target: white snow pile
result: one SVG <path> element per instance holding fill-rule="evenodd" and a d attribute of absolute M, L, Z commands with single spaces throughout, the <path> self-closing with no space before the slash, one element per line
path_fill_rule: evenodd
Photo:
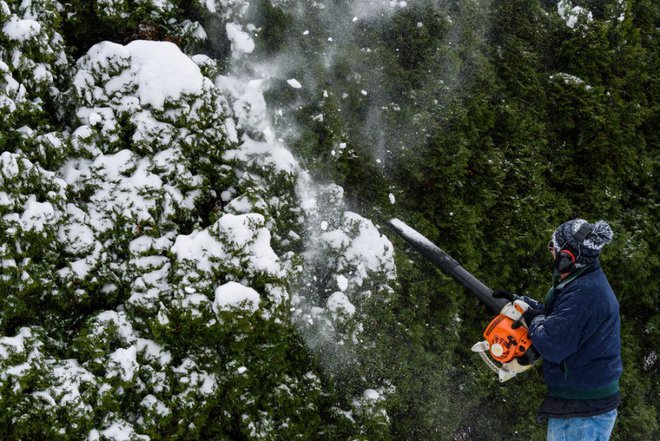
<path fill-rule="evenodd" d="M 41 31 L 41 26 L 39 22 L 31 19 L 21 19 L 15 16 L 3 25 L 2 32 L 11 40 L 17 40 L 22 41 L 37 37 Z"/>
<path fill-rule="evenodd" d="M 567 85 L 571 85 L 580 86 L 588 91 L 592 89 L 592 87 L 579 77 L 566 73 L 561 72 L 559 73 L 553 74 L 549 76 L 549 79 L 553 81 L 560 81 Z"/>
<path fill-rule="evenodd" d="M 228 282 L 217 288 L 217 281 L 230 274 L 241 272 L 244 279 L 252 280 L 265 278 L 284 281 L 286 275 L 279 258 L 271 247 L 271 235 L 264 225 L 264 216 L 253 213 L 242 215 L 225 214 L 212 226 L 204 230 L 194 232 L 189 235 L 179 235 L 170 250 L 177 258 L 174 268 L 175 273 L 181 277 L 181 284 L 188 296 L 198 293 L 209 293 L 208 298 L 212 298 L 211 291 L 215 294 L 213 308 L 216 313 L 238 303 L 244 298 L 255 307 L 259 306 L 259 296 L 256 291 L 249 287 L 242 289 L 240 283 Z M 264 294 L 269 296 L 273 308 L 277 309 L 288 297 L 282 286 L 266 286 Z M 265 312 L 267 317 L 271 313 Z"/>
<path fill-rule="evenodd" d="M 202 127 L 212 131 L 203 137 L 218 144 L 222 138 L 221 130 L 208 127 L 213 119 L 222 117 L 222 103 L 210 79 L 203 77 L 198 66 L 174 45 L 166 42 L 134 41 L 126 46 L 105 42 L 93 46 L 79 62 L 74 81 L 75 91 L 80 104 L 77 115 L 82 125 L 72 134 L 75 147 L 87 149 L 96 156 L 111 149 L 107 148 L 103 152 L 95 151 L 92 146 L 101 141 L 111 147 L 120 140 L 122 126 L 117 120 L 128 120 L 136 127 L 131 139 L 147 152 L 156 152 L 170 148 L 183 147 L 193 141 L 190 137 L 194 130 Z M 179 127 L 182 118 L 186 119 L 187 127 Z"/>
<path fill-rule="evenodd" d="M 248 33 L 244 32 L 241 25 L 236 23 L 226 23 L 226 32 L 228 37 L 231 42 L 232 55 L 238 58 L 242 55 L 252 53 L 256 47 L 254 42 Z"/>
<path fill-rule="evenodd" d="M 49 10 L 56 7 L 53 0 L 42 0 L 38 3 L 26 0 L 15 6 L 10 7 L 5 1 L 0 1 L 0 34 L 3 38 L 3 42 L 0 46 L 0 127 L 21 129 L 21 133 L 24 138 L 32 138 L 36 151 L 43 149 L 42 145 L 47 141 L 44 133 L 38 135 L 20 119 L 29 115 L 35 116 L 45 111 L 44 104 L 58 96 L 60 92 L 53 84 L 60 71 L 66 67 L 67 60 L 61 35 L 57 32 L 54 24 L 59 18 Z M 50 133 L 50 141 L 57 142 Z M 40 139 L 33 139 L 41 135 Z"/>
<path fill-rule="evenodd" d="M 299 89 L 303 87 L 302 86 L 301 83 L 297 80 L 293 78 L 287 80 L 287 84 L 291 87 L 295 89 Z"/>
<path fill-rule="evenodd" d="M 355 307 L 344 293 L 340 291 L 334 293 L 328 298 L 327 303 L 327 307 L 331 312 L 336 313 L 342 311 L 351 316 L 355 313 L 356 308 Z"/>
<path fill-rule="evenodd" d="M 217 288 L 215 292 L 214 306 L 214 310 L 231 310 L 235 308 L 245 308 L 253 313 L 259 308 L 260 298 L 259 293 L 253 289 L 242 285 L 236 282 L 229 282 Z"/>
<path fill-rule="evenodd" d="M 371 273 L 382 272 L 390 279 L 395 278 L 395 270 L 393 260 L 393 246 L 388 239 L 380 234 L 371 221 L 365 219 L 353 212 L 345 212 L 341 226 L 337 229 L 322 234 L 320 238 L 321 246 L 339 255 L 337 262 L 337 272 L 348 274 L 349 282 L 353 281 L 356 285 L 361 286 Z"/>
<path fill-rule="evenodd" d="M 580 23 L 585 24 L 593 21 L 593 16 L 590 11 L 580 6 L 573 6 L 571 0 L 560 0 L 557 5 L 557 11 L 559 15 L 565 22 L 568 27 L 572 29 L 576 28 Z"/>
<path fill-rule="evenodd" d="M 585 28 L 589 23 L 593 22 L 593 15 L 591 11 L 581 6 L 574 6 L 571 0 L 560 0 L 557 4 L 557 12 L 564 21 L 567 27 L 574 29 Z M 611 19 L 620 23 L 625 20 L 627 11 L 627 2 L 624 0 L 617 0 L 616 4 L 612 5 L 608 9 L 612 15 Z"/>
<path fill-rule="evenodd" d="M 0 189 L 0 204 L 3 213 L 0 224 L 5 232 L 11 235 L 32 232 L 42 232 L 55 226 L 59 223 L 63 215 L 62 211 L 66 185 L 62 180 L 55 177 L 55 173 L 47 171 L 36 165 L 21 155 L 8 152 L 3 152 L 0 156 Z M 30 181 L 38 183 L 49 190 L 44 196 L 38 196 L 33 192 L 41 190 L 30 185 Z"/>

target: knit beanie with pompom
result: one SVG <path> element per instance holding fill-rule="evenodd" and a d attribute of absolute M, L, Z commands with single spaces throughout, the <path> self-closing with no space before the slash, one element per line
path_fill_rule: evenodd
<path fill-rule="evenodd" d="M 567 249 L 573 253 L 576 258 L 575 267 L 580 268 L 588 265 L 598 258 L 604 245 L 611 242 L 613 237 L 613 232 L 609 224 L 605 220 L 600 220 L 590 225 L 591 231 L 579 244 L 574 240 L 574 236 L 581 226 L 588 223 L 586 220 L 577 218 L 562 224 L 554 231 L 552 238 L 556 252 L 562 249 Z"/>

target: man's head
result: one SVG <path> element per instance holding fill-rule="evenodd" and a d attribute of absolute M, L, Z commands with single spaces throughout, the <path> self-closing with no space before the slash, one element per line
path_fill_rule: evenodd
<path fill-rule="evenodd" d="M 562 224 L 554 231 L 551 242 L 549 246 L 553 252 L 553 257 L 557 256 L 560 250 L 567 250 L 574 258 L 574 268 L 580 268 L 590 264 L 599 257 L 602 247 L 607 243 L 611 242 L 613 235 L 612 229 L 607 222 L 600 220 L 593 224 L 589 224 L 585 219 L 573 219 Z M 583 234 L 577 234 L 581 231 Z"/>

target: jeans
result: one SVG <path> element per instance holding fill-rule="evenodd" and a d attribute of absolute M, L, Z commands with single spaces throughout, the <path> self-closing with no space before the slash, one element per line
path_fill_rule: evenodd
<path fill-rule="evenodd" d="M 583 418 L 548 418 L 547 441 L 608 441 L 612 432 L 617 415 L 617 410 L 615 409 L 604 414 Z"/>

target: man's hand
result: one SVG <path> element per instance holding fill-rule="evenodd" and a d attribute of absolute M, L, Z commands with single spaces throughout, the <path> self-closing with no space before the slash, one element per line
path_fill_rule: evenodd
<path fill-rule="evenodd" d="M 538 315 L 542 315 L 542 312 L 536 309 L 531 306 L 529 306 L 527 310 L 523 313 L 522 317 L 529 328 L 533 319 Z M 522 320 L 518 320 L 512 324 L 512 329 L 516 329 L 522 326 Z"/>
<path fill-rule="evenodd" d="M 504 290 L 495 290 L 492 295 L 495 298 L 504 298 L 510 302 L 514 302 L 515 300 L 522 299 L 522 297 L 510 291 Z M 525 321 L 528 327 L 530 325 L 532 320 L 537 316 L 543 314 L 543 312 L 529 305 L 528 309 L 523 313 L 522 317 Z M 519 320 L 513 323 L 512 328 L 515 329 L 522 326 L 522 320 Z"/>
<path fill-rule="evenodd" d="M 523 312 L 523 317 L 528 327 L 530 326 L 533 319 L 537 316 L 542 314 L 542 312 L 535 309 L 530 306 L 524 314 Z"/>
<path fill-rule="evenodd" d="M 516 298 L 517 296 L 512 292 L 505 290 L 495 290 L 492 295 L 495 298 L 502 298 L 506 299 L 510 302 L 513 302 Z"/>

